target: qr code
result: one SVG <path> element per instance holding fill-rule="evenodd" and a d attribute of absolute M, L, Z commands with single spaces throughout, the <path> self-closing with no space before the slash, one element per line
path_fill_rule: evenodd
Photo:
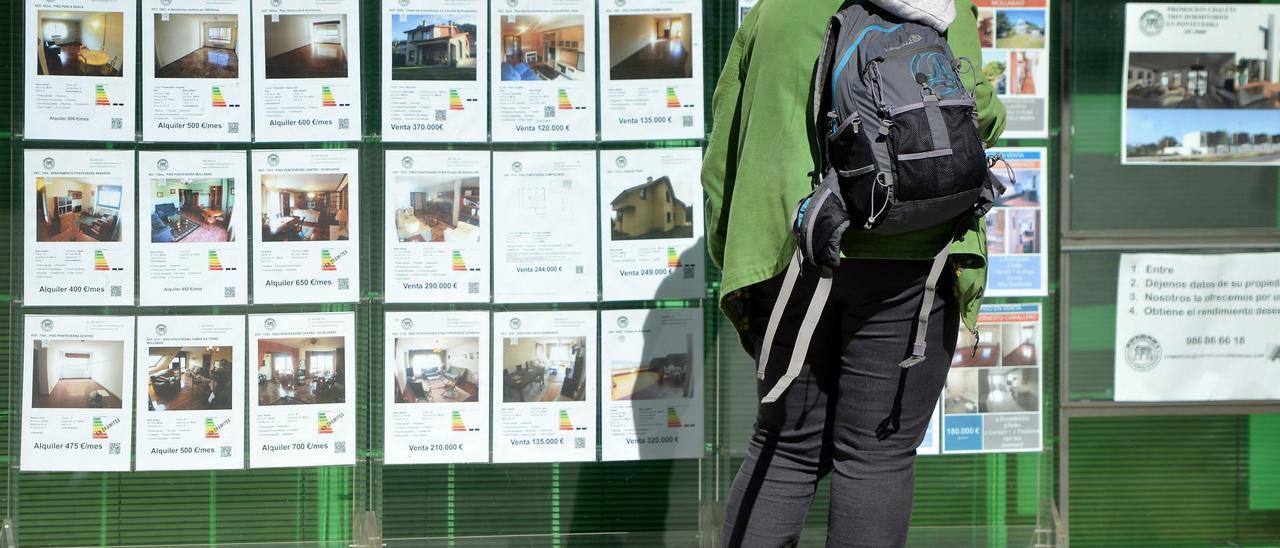
<path fill-rule="evenodd" d="M 228 458 L 232 456 L 232 450 L 231 446 L 220 446 L 220 456 L 223 458 Z"/>
<path fill-rule="evenodd" d="M 447 110 L 443 109 L 435 109 L 435 121 L 446 121 L 447 117 Z"/>
<path fill-rule="evenodd" d="M 224 286 L 224 298 L 236 298 L 236 291 L 234 286 Z"/>
<path fill-rule="evenodd" d="M 110 442 L 109 445 L 109 455 L 117 455 L 121 453 L 121 444 L 118 442 Z"/>
<path fill-rule="evenodd" d="M 349 118 L 338 118 L 338 130 L 344 130 L 349 129 L 350 124 L 349 122 Z"/>
<path fill-rule="evenodd" d="M 694 118 L 692 115 L 685 115 L 682 117 L 683 127 L 692 127 Z"/>
<path fill-rule="evenodd" d="M 683 279 L 694 279 L 695 275 L 695 270 L 694 265 L 684 265 L 683 270 Z"/>
<path fill-rule="evenodd" d="M 584 272 L 584 268 L 582 265 L 578 265 L 576 266 L 575 267 L 575 274 L 583 274 Z"/>
<path fill-rule="evenodd" d="M 346 441 L 338 441 L 334 443 L 335 453 L 339 453 L 342 454 L 346 453 Z"/>
<path fill-rule="evenodd" d="M 586 445 L 586 441 L 585 437 L 574 437 L 574 449 L 584 449 Z"/>
<path fill-rule="evenodd" d="M 544 118 L 554 118 L 556 111 L 556 107 L 552 105 L 544 106 Z"/>
<path fill-rule="evenodd" d="M 231 134 L 239 134 L 239 122 L 228 122 L 228 132 Z"/>
<path fill-rule="evenodd" d="M 113 117 L 111 120 L 111 129 L 122 129 L 122 118 L 118 117 Z"/>
<path fill-rule="evenodd" d="M 122 285 L 111 285 L 110 288 L 110 297 L 122 297 Z"/>
<path fill-rule="evenodd" d="M 479 294 L 479 282 L 468 282 L 468 294 Z"/>
<path fill-rule="evenodd" d="M 338 290 L 348 290 L 350 286 L 350 282 L 349 278 L 338 278 Z"/>

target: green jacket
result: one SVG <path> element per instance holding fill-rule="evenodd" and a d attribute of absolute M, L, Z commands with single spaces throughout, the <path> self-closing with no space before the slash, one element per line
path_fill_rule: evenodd
<path fill-rule="evenodd" d="M 705 192 L 709 248 L 713 262 L 723 270 L 720 306 L 741 335 L 748 328 L 742 289 L 776 276 L 787 267 L 795 245 L 788 227 L 795 204 L 812 190 L 808 174 L 815 165 L 815 152 L 810 145 L 814 129 L 808 110 L 813 73 L 828 19 L 849 0 L 760 0 L 745 18 L 735 36 L 713 95 L 713 125 L 705 155 L 701 177 Z M 986 283 L 986 223 L 972 218 L 962 236 L 951 242 L 951 262 L 957 273 L 956 289 L 965 325 L 972 331 Z M 841 246 L 845 256 L 931 259 L 948 240 L 946 233 L 931 229 L 889 237 L 850 230 Z M 956 0 L 957 15 L 946 38 L 955 56 L 971 59 L 975 67 L 982 65 L 977 25 L 977 9 L 971 0 Z M 975 93 L 982 135 L 988 145 L 994 144 L 1004 128 L 1005 111 L 986 78 L 977 78 Z"/>

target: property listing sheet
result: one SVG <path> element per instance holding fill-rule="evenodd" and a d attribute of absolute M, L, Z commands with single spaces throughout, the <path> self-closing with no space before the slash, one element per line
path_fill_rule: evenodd
<path fill-rule="evenodd" d="M 983 59 L 971 59 L 960 68 L 964 81 L 978 77 L 977 71 L 989 81 L 1006 111 L 1006 127 L 1001 137 L 1006 138 L 1048 138 L 1048 132 L 1050 41 L 1049 0 L 974 0 L 978 8 L 978 29 Z"/>
<path fill-rule="evenodd" d="M 28 139 L 119 141 L 133 141 L 135 137 L 136 30 L 137 0 L 25 0 L 24 70 L 25 94 L 23 136 Z"/>
<path fill-rule="evenodd" d="M 1280 252 L 1200 255 L 1176 254 L 1121 254 L 1117 290 L 1114 386 L 1115 401 L 1169 402 L 1185 401 L 1280 400 Z"/>
<path fill-rule="evenodd" d="M 1125 3 L 1122 134 L 1122 162 L 1128 164 L 1251 165 L 1280 165 L 1280 66 L 1280 4 Z"/>
<path fill-rule="evenodd" d="M 571 302 L 594 301 L 596 297 L 597 248 L 595 210 L 596 206 L 595 151 L 513 151 L 493 153 L 494 179 L 494 301 L 499 302 Z"/>
<path fill-rule="evenodd" d="M 700 139 L 704 134 L 703 110 L 702 21 L 702 0 L 621 0 L 600 3 L 600 67 L 601 139 L 608 141 L 679 139 Z"/>
<path fill-rule="evenodd" d="M 493 422 L 493 462 L 559 462 L 592 461 L 596 460 L 596 355 L 597 315 L 595 311 L 537 311 L 494 313 L 493 368 L 494 389 Z"/>
<path fill-rule="evenodd" d="M 355 436 L 357 425 L 355 410 L 356 384 L 358 376 L 355 346 L 355 316 L 352 312 L 306 314 L 261 314 L 248 316 L 249 356 L 254 360 L 250 372 L 250 468 L 344 465 L 354 464 L 356 457 Z"/>
<path fill-rule="evenodd" d="M 488 40 L 487 2 L 480 0 L 382 0 L 382 139 L 387 142 L 483 142 L 487 140 L 488 100 L 487 92 Z"/>
<path fill-rule="evenodd" d="M 254 303 L 352 302 L 358 300 L 360 280 L 358 182 L 359 163 L 357 149 L 312 149 L 308 150 L 254 150 L 253 158 Z"/>
<path fill-rule="evenodd" d="M 272 0 L 253 2 L 253 48 L 255 141 L 360 141 L 361 130 L 360 29 L 358 0 Z"/>
<path fill-rule="evenodd" d="M 660 148 L 637 150 L 604 150 L 600 152 L 600 229 L 603 240 L 602 261 L 603 300 L 633 300 L 699 298 L 705 293 L 703 202 L 700 176 L 702 152 L 697 148 Z"/>
<path fill-rule="evenodd" d="M 944 453 L 986 453 L 1039 451 L 1042 447 L 1043 363 L 1043 342 L 1041 305 L 1037 303 L 983 304 L 979 310 L 977 334 L 962 328 L 943 393 L 942 444 Z"/>
<path fill-rule="evenodd" d="M 601 372 L 600 376 L 602 460 L 628 460 L 698 458 L 704 454 L 703 387 L 703 312 L 701 308 L 667 308 L 643 310 L 606 310 L 601 313 Z"/>
<path fill-rule="evenodd" d="M 489 344 L 490 316 L 488 312 L 396 312 L 386 312 L 385 321 L 384 434 L 385 460 L 387 464 L 407 464 L 489 462 L 489 397 L 490 391 Z"/>
<path fill-rule="evenodd" d="M 589 141 L 596 137 L 596 90 L 595 3 L 585 0 L 507 0 L 491 3 L 491 68 L 492 140 L 499 141 Z"/>
<path fill-rule="evenodd" d="M 126 471 L 130 469 L 132 424 L 132 371 L 134 344 L 134 318 L 130 316 L 60 316 L 28 315 L 24 318 L 21 460 L 20 467 L 22 471 Z"/>
<path fill-rule="evenodd" d="M 22 182 L 24 199 L 24 304 L 42 306 L 92 306 L 103 305 L 130 306 L 134 304 L 134 154 L 131 150 L 26 150 Z"/>
<path fill-rule="evenodd" d="M 250 0 L 143 0 L 141 20 L 142 39 L 143 109 L 143 141 L 248 142 L 251 138 L 252 82 L 249 41 L 250 16 Z"/>
<path fill-rule="evenodd" d="M 747 15 L 755 4 L 757 0 L 738 0 L 737 5 L 737 25 L 740 27 Z"/>
<path fill-rule="evenodd" d="M 1046 247 L 1047 216 L 1049 195 L 1048 188 L 1047 149 L 1040 147 L 1001 147 L 987 150 L 989 156 L 999 155 L 1004 161 L 997 162 L 992 171 L 1005 187 L 996 204 L 985 217 L 987 228 L 988 274 L 987 296 L 995 297 L 1024 296 L 1043 296 L 1048 294 L 1048 251 Z"/>
<path fill-rule="evenodd" d="M 936 455 L 941 454 L 940 431 L 939 423 L 941 419 L 940 401 L 935 407 L 923 437 L 921 443 L 917 448 L 917 455 Z"/>
<path fill-rule="evenodd" d="M 248 279 L 244 189 L 247 181 L 247 154 L 239 151 L 140 151 L 139 202 L 140 304 L 144 306 L 226 304 L 247 304 Z"/>
<path fill-rule="evenodd" d="M 489 264 L 491 215 L 490 156 L 489 151 L 423 151 L 387 150 L 386 155 L 384 235 L 386 261 L 384 295 L 386 301 L 396 303 L 470 302 L 490 302 Z"/>
<path fill-rule="evenodd" d="M 244 433 L 245 317 L 231 316 L 139 316 L 136 354 L 137 426 L 136 470 L 176 470 L 239 469 L 244 467 Z"/>

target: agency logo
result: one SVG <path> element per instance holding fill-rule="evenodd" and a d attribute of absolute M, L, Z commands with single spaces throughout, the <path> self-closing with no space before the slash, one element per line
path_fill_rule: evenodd
<path fill-rule="evenodd" d="M 172 1 L 173 0 L 161 0 L 161 4 L 166 7 L 171 5 Z"/>
<path fill-rule="evenodd" d="M 517 7 L 519 3 L 518 0 L 506 0 L 506 3 L 509 7 L 513 8 Z"/>
<path fill-rule="evenodd" d="M 400 162 L 403 169 L 411 169 L 414 165 L 414 159 L 410 156 L 404 156 Z"/>
<path fill-rule="evenodd" d="M 158 171 L 167 171 L 169 167 L 169 162 L 165 159 L 161 159 L 156 162 L 156 167 Z"/>
<path fill-rule="evenodd" d="M 625 168 L 628 163 L 626 156 L 620 155 L 615 158 L 615 163 L 616 167 L 620 168 Z"/>
<path fill-rule="evenodd" d="M 514 161 L 511 166 L 511 171 L 514 173 L 519 173 L 522 171 L 523 167 L 522 163 L 518 161 Z"/>
<path fill-rule="evenodd" d="M 270 2 L 272 6 L 273 7 L 278 8 L 282 5 L 282 0 L 271 0 Z"/>
<path fill-rule="evenodd" d="M 279 156 L 273 153 L 268 156 L 267 161 L 269 166 L 274 167 L 278 166 L 280 161 Z"/>
<path fill-rule="evenodd" d="M 1144 35 L 1152 37 L 1159 35 L 1162 32 L 1164 23 L 1162 14 L 1156 10 L 1148 10 L 1142 14 L 1139 20 L 1139 29 Z"/>
<path fill-rule="evenodd" d="M 55 161 L 51 157 L 47 157 L 42 160 L 42 167 L 46 170 L 52 170 L 55 165 Z"/>
<path fill-rule="evenodd" d="M 1125 345 L 1125 359 L 1129 366 L 1136 371 L 1144 372 L 1154 369 L 1158 364 L 1162 355 L 1162 349 L 1160 343 L 1153 337 L 1142 333 L 1133 337 Z"/>
<path fill-rule="evenodd" d="M 629 323 L 629 318 L 626 316 L 619 316 L 616 321 L 617 327 L 624 329 L 628 327 Z"/>
<path fill-rule="evenodd" d="M 44 319 L 40 324 L 41 329 L 46 332 L 52 331 L 54 327 L 54 322 L 50 319 Z"/>
<path fill-rule="evenodd" d="M 272 318 L 268 318 L 264 320 L 263 326 L 265 330 L 270 331 L 274 331 L 277 326 L 277 322 Z"/>
<path fill-rule="evenodd" d="M 414 323 L 411 318 L 405 318 L 400 321 L 400 326 L 402 330 L 407 331 L 412 330 Z"/>
<path fill-rule="evenodd" d="M 157 324 L 155 328 L 155 332 L 157 336 L 164 337 L 167 333 L 167 328 L 166 324 Z"/>
<path fill-rule="evenodd" d="M 521 320 L 517 317 L 512 317 L 509 322 L 509 326 L 512 331 L 521 329 Z"/>
<path fill-rule="evenodd" d="M 401 7 L 406 7 L 410 4 L 410 0 L 398 0 L 398 4 L 399 3 Z"/>
<path fill-rule="evenodd" d="M 620 8 L 625 7 L 626 3 L 626 0 L 615 0 L 614 2 L 615 6 L 616 6 Z"/>

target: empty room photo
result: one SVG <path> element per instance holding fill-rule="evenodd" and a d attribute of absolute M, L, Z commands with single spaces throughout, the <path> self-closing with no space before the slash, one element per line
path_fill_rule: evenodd
<path fill-rule="evenodd" d="M 150 185 L 152 209 L 150 217 L 152 243 L 186 242 L 190 243 L 234 241 L 235 237 L 231 229 L 231 220 L 234 208 L 234 179 L 153 179 Z"/>
<path fill-rule="evenodd" d="M 519 337 L 503 339 L 503 402 L 530 402 L 585 401 L 587 374 L 584 337 Z"/>
<path fill-rule="evenodd" d="M 345 399 L 345 343 L 343 337 L 314 337 L 304 338 L 259 339 L 257 354 L 259 405 L 290 405 L 332 403 L 343 403 Z"/>
<path fill-rule="evenodd" d="M 475 19 L 470 16 L 451 15 L 447 17 L 427 14 L 409 14 L 406 18 L 396 15 L 391 16 L 392 36 L 392 80 L 475 81 L 476 77 L 476 44 L 477 28 Z"/>
<path fill-rule="evenodd" d="M 118 409 L 122 407 L 121 397 L 125 381 L 124 342 L 118 341 L 36 340 L 33 347 L 32 408 L 105 408 Z"/>
<path fill-rule="evenodd" d="M 430 242 L 479 243 L 481 221 L 479 214 L 481 196 L 478 177 L 425 177 L 398 177 L 394 188 L 395 226 L 398 240 L 402 242 Z"/>
<path fill-rule="evenodd" d="M 979 372 L 979 412 L 1034 412 L 1039 410 L 1039 374 L 1037 368 L 1029 367 L 1025 368 L 999 369 L 986 369 Z"/>
<path fill-rule="evenodd" d="M 98 76 L 121 77 L 126 61 L 123 36 L 124 17 L 122 12 L 61 11 L 38 10 L 37 14 L 38 22 L 38 48 L 37 70 L 39 75 L 74 76 Z"/>
<path fill-rule="evenodd" d="M 1005 350 L 1000 364 L 1006 366 L 1018 366 L 1037 365 L 1037 355 L 1038 325 L 1033 323 L 1019 324 L 1013 323 L 1002 325 L 1001 344 Z"/>
<path fill-rule="evenodd" d="M 120 212 L 124 198 L 123 189 L 119 181 L 99 178 L 36 177 L 35 235 L 38 242 L 119 242 L 121 237 Z"/>
<path fill-rule="evenodd" d="M 148 409 L 154 411 L 200 410 L 226 410 L 232 408 L 232 348 L 227 346 L 215 347 L 198 346 L 194 347 L 150 347 L 146 358 L 148 366 Z"/>
<path fill-rule="evenodd" d="M 584 51 L 584 18 L 580 15 L 520 15 L 501 17 L 501 49 L 499 54 L 501 81 L 580 80 L 588 78 L 589 63 L 588 53 Z"/>
<path fill-rule="evenodd" d="M 265 213 L 262 223 L 262 240 L 268 242 L 293 241 L 332 241 L 349 239 L 348 209 L 349 199 L 348 178 L 346 174 L 313 174 L 309 175 L 275 175 L 262 177 L 261 193 L 262 209 Z"/>
<path fill-rule="evenodd" d="M 692 377 L 692 368 L 693 334 L 686 334 L 683 348 L 677 352 L 660 353 L 658 349 L 646 347 L 639 365 L 628 364 L 614 365 L 611 369 L 611 400 L 643 400 L 689 398 L 693 394 Z M 662 355 L 650 355 L 658 352 Z"/>
<path fill-rule="evenodd" d="M 479 339 L 475 337 L 403 337 L 395 339 L 395 357 L 392 379 L 396 403 L 457 403 L 478 401 L 480 392 L 479 379 Z"/>
<path fill-rule="evenodd" d="M 615 80 L 670 78 L 688 78 L 692 76 L 691 25 L 691 13 L 673 14 L 614 15 L 609 17 L 610 55 L 610 79 Z"/>
<path fill-rule="evenodd" d="M 156 78 L 237 78 L 239 62 L 236 50 L 239 40 L 238 16 L 234 15 L 214 15 L 168 14 L 154 14 L 155 74 Z"/>
<path fill-rule="evenodd" d="M 677 238 L 690 238 L 693 234 L 693 204 L 681 199 L 669 177 L 663 176 L 656 179 L 649 177 L 642 183 L 624 190 L 612 199 L 611 241 Z M 681 188 L 680 195 L 693 196 L 692 189 Z"/>
<path fill-rule="evenodd" d="M 346 15 L 264 15 L 265 74 L 267 79 L 286 78 L 345 78 L 348 73 L 347 61 L 348 37 Z"/>
<path fill-rule="evenodd" d="M 976 327 L 978 331 L 976 339 L 973 333 L 965 329 L 960 330 L 956 347 L 952 359 L 952 367 L 983 367 L 999 365 L 1001 356 L 1001 326 L 997 324 L 981 324 Z"/>

